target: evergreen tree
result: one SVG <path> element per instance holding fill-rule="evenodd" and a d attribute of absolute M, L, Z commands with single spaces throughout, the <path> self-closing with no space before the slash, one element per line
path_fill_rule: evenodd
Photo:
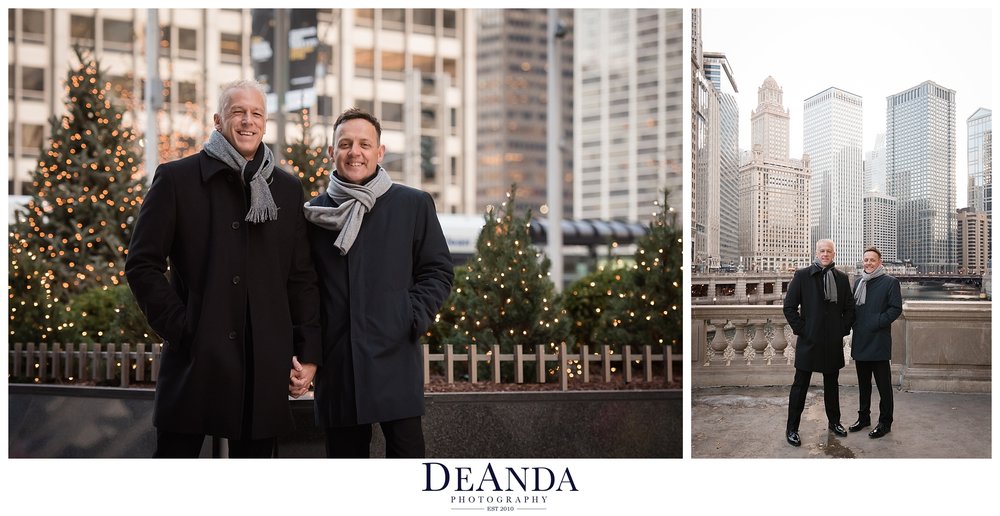
<path fill-rule="evenodd" d="M 310 131 L 311 124 L 308 109 L 303 109 L 301 116 L 302 137 L 299 141 L 289 144 L 285 149 L 284 156 L 281 162 L 281 167 L 298 178 L 302 184 L 306 199 L 311 199 L 326 190 L 331 170 L 333 166 L 327 153 L 321 141 L 319 146 L 313 146 Z"/>
<path fill-rule="evenodd" d="M 137 136 L 123 123 L 123 113 L 113 100 L 110 83 L 106 81 L 97 61 L 76 48 L 80 65 L 69 71 L 66 83 L 66 114 L 50 119 L 51 137 L 31 175 L 34 190 L 25 210 L 17 212 L 9 234 L 9 266 L 10 338 L 21 340 L 48 339 L 52 337 L 70 296 L 91 288 L 124 284 L 124 262 L 132 227 L 143 193 L 143 184 L 137 177 L 141 158 L 137 148 Z"/>
<path fill-rule="evenodd" d="M 515 345 L 521 344 L 525 353 L 534 353 L 537 345 L 546 346 L 546 352 L 552 354 L 567 337 L 566 318 L 559 313 L 554 298 L 554 286 L 548 276 L 550 264 L 548 258 L 541 259 L 538 251 L 531 245 L 529 231 L 530 211 L 518 217 L 514 209 L 516 188 L 514 186 L 498 210 L 490 206 L 485 216 L 485 224 L 477 240 L 476 252 L 466 265 L 456 270 L 454 287 L 429 335 L 431 344 L 458 344 L 456 352 L 465 352 L 474 345 L 480 353 L 490 352 L 494 344 L 499 344 L 501 353 L 512 353 Z M 508 381 L 514 377 L 511 363 L 504 363 L 501 368 L 504 379 Z M 528 362 L 525 366 L 525 379 L 535 378 L 535 365 Z"/>
<path fill-rule="evenodd" d="M 667 204 L 667 192 L 663 192 L 663 202 L 650 224 L 649 232 L 639 240 L 635 254 L 635 262 L 631 276 L 631 294 L 625 297 L 624 313 L 620 315 L 634 337 L 633 344 L 640 345 L 652 344 L 656 347 L 672 344 L 674 353 L 681 353 L 682 311 L 682 228 L 678 226 L 676 213 Z"/>

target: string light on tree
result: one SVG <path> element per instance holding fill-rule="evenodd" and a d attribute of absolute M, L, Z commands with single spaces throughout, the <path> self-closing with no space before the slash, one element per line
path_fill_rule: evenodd
<path fill-rule="evenodd" d="M 124 263 L 132 225 L 144 192 L 144 185 L 139 176 L 140 157 L 136 149 L 138 138 L 123 122 L 123 114 L 97 62 L 77 47 L 76 52 L 80 65 L 70 70 L 65 87 L 65 114 L 51 120 L 51 137 L 31 175 L 33 191 L 25 208 L 16 212 L 9 231 L 9 305 L 20 310 L 10 310 L 9 339 L 27 342 L 52 340 L 58 330 L 72 328 L 63 324 L 66 312 L 72 312 L 70 299 L 91 288 L 124 285 Z"/>

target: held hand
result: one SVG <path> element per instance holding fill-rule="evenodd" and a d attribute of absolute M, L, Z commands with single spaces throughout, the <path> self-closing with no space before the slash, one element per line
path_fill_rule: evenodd
<path fill-rule="evenodd" d="M 290 370 L 289 393 L 293 398 L 297 398 L 309 390 L 318 367 L 312 363 L 302 364 L 298 362 L 297 357 L 293 356 L 292 361 L 292 367 Z"/>

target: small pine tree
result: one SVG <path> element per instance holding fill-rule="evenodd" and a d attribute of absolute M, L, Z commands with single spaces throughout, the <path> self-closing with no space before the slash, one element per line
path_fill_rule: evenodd
<path fill-rule="evenodd" d="M 313 146 L 310 131 L 311 124 L 308 109 L 303 109 L 301 116 L 302 139 L 287 146 L 280 164 L 284 169 L 299 179 L 302 185 L 306 198 L 311 199 L 326 190 L 332 166 L 331 162 L 322 144 L 318 147 Z"/>
<path fill-rule="evenodd" d="M 567 338 L 566 318 L 556 308 L 554 286 L 548 276 L 550 264 L 547 258 L 539 259 L 540 253 L 531 245 L 529 232 L 530 210 L 522 218 L 514 212 L 516 187 L 512 187 L 499 211 L 490 206 L 485 216 L 485 224 L 477 240 L 476 253 L 464 267 L 458 268 L 452 293 L 444 305 L 429 339 L 432 344 L 454 344 L 460 346 L 456 351 L 464 352 L 474 345 L 481 354 L 491 351 L 493 345 L 499 344 L 501 353 L 510 354 L 519 343 L 526 353 L 533 353 L 538 345 L 547 347 L 546 352 L 551 353 Z M 504 380 L 509 381 L 513 378 L 513 366 L 505 362 L 501 367 Z M 525 369 L 525 378 L 535 378 L 535 364 L 527 363 Z"/>
<path fill-rule="evenodd" d="M 657 347 L 671 345 L 675 353 L 680 353 L 683 309 L 682 304 L 682 228 L 678 226 L 676 214 L 667 204 L 667 192 L 663 192 L 663 202 L 650 224 L 650 231 L 638 241 L 632 275 L 632 294 L 626 297 L 625 310 L 622 317 L 637 345 L 651 344 Z"/>
<path fill-rule="evenodd" d="M 69 70 L 66 83 L 66 114 L 50 118 L 51 138 L 31 176 L 34 190 L 25 210 L 17 212 L 9 234 L 9 299 L 11 307 L 22 307 L 10 313 L 10 339 L 51 339 L 62 309 L 59 305 L 66 302 L 69 296 L 96 286 L 124 284 L 124 264 L 133 221 L 142 199 L 143 184 L 137 177 L 141 160 L 135 134 L 123 124 L 123 113 L 113 100 L 110 83 L 106 81 L 97 61 L 76 48 L 80 66 Z M 52 311 L 33 315 L 27 313 L 29 306 Z"/>

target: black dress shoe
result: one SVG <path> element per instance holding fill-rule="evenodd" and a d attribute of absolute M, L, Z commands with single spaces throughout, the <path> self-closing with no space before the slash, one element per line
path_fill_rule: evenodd
<path fill-rule="evenodd" d="M 830 430 L 836 435 L 840 437 L 847 437 L 847 432 L 844 428 L 841 423 L 832 423 L 828 425 L 829 430 Z"/>
<path fill-rule="evenodd" d="M 801 442 L 797 431 L 788 431 L 786 435 L 786 439 L 789 444 L 797 447 L 801 445 Z"/>
<path fill-rule="evenodd" d="M 861 430 L 867 427 L 872 426 L 870 420 L 864 420 L 860 419 L 857 421 L 848 428 L 849 432 L 856 432 Z"/>
<path fill-rule="evenodd" d="M 891 426 L 880 423 L 867 435 L 873 439 L 882 437 L 891 432 Z"/>

